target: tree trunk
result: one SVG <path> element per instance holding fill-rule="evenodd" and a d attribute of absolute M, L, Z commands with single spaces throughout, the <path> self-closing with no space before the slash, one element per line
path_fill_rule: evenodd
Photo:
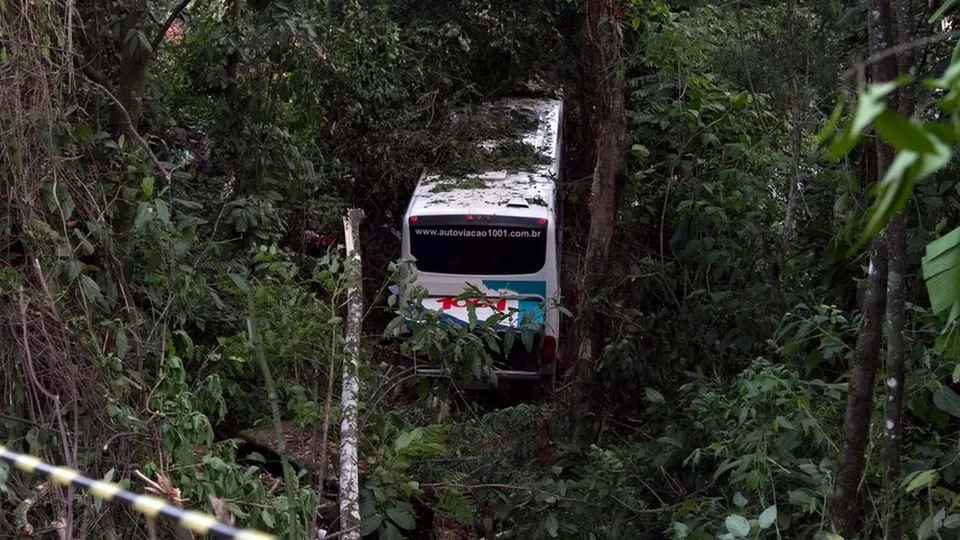
<path fill-rule="evenodd" d="M 887 258 L 886 247 L 881 232 L 871 243 L 870 267 L 867 292 L 864 301 L 865 320 L 859 332 L 854 355 L 843 430 L 844 438 L 832 502 L 832 517 L 835 529 L 843 538 L 853 538 L 857 533 L 861 516 L 858 489 L 863 471 L 864 455 L 869 434 L 874 386 L 882 337 L 880 328 L 885 309 L 887 272 Z"/>
<path fill-rule="evenodd" d="M 905 302 L 904 277 L 907 271 L 907 210 L 903 209 L 887 226 L 889 269 L 887 292 L 887 360 L 885 442 L 884 452 L 887 464 L 887 498 L 889 506 L 887 510 L 886 540 L 901 540 L 903 536 L 899 490 L 902 472 L 901 453 L 903 402 L 905 380 L 905 350 L 903 332 L 905 324 Z M 896 31 L 898 43 L 908 43 L 913 37 L 914 22 L 912 0 L 898 0 L 896 4 Z M 915 99 L 911 88 L 905 87 L 898 92 L 898 111 L 908 117 L 914 115 Z M 914 65 L 916 56 L 911 52 L 903 52 L 897 55 L 898 72 L 907 74 Z"/>
<path fill-rule="evenodd" d="M 859 533 L 862 514 L 859 495 L 859 487 L 864 468 L 864 455 L 869 436 L 874 386 L 882 338 L 881 325 L 885 311 L 888 275 L 885 235 L 881 233 L 872 240 L 867 290 L 864 300 L 864 322 L 859 332 L 854 355 L 843 430 L 844 438 L 831 506 L 832 520 L 837 533 L 846 538 L 852 538 Z M 889 0 L 870 0 L 869 19 L 870 50 L 873 54 L 886 49 L 891 45 L 891 17 Z M 897 69 L 896 60 L 892 57 L 874 64 L 872 71 L 873 82 L 878 83 L 895 79 Z M 876 178 L 882 178 L 893 158 L 893 149 L 888 145 L 878 141 Z"/>
<path fill-rule="evenodd" d="M 237 72 L 240 58 L 239 47 L 241 36 L 240 32 L 241 4 L 240 0 L 229 0 L 229 10 L 231 22 L 233 26 L 234 40 L 236 46 L 233 51 L 229 54 L 225 69 L 226 73 L 226 95 L 230 101 L 236 101 L 237 79 Z"/>
<path fill-rule="evenodd" d="M 117 90 L 117 97 L 127 112 L 133 129 L 139 131 L 139 122 L 142 110 L 142 101 L 146 92 L 149 69 L 153 56 L 153 48 L 150 40 L 143 31 L 142 26 L 148 14 L 146 0 L 138 0 L 127 15 L 121 28 L 119 83 Z M 121 134 L 125 123 L 121 112 L 115 108 L 112 121 L 114 133 Z"/>
<path fill-rule="evenodd" d="M 904 371 L 904 347 L 903 330 L 905 323 L 905 295 L 903 280 L 906 270 L 907 235 L 906 210 L 904 210 L 889 223 L 886 229 L 888 242 L 889 270 L 887 289 L 887 350 L 888 376 L 886 382 L 887 397 L 885 431 L 885 454 L 887 465 L 887 496 L 890 506 L 886 513 L 888 517 L 886 536 L 888 540 L 900 540 L 903 536 L 900 518 L 899 489 L 901 481 L 901 453 Z"/>
<path fill-rule="evenodd" d="M 783 225 L 781 241 L 781 248 L 774 278 L 778 279 L 786 269 L 800 190 L 800 158 L 802 138 L 801 119 L 802 109 L 801 98 L 798 80 L 798 63 L 796 57 L 796 49 L 797 43 L 794 20 L 795 16 L 795 0 L 787 0 L 786 6 L 785 21 L 787 61 L 789 76 L 790 121 L 792 133 L 790 147 L 790 164 L 788 196 Z"/>
<path fill-rule="evenodd" d="M 625 101 L 624 91 L 619 71 L 620 38 L 616 13 L 617 2 L 613 0 L 586 0 L 585 5 L 585 18 L 586 52 L 591 58 L 595 72 L 588 78 L 595 86 L 592 103 L 592 111 L 581 111 L 590 115 L 594 137 L 595 160 L 589 205 L 590 224 L 586 248 L 577 285 L 578 303 L 573 335 L 576 356 L 574 364 L 575 379 L 571 397 L 572 416 L 571 434 L 574 441 L 579 441 L 583 415 L 581 405 L 586 387 L 592 378 L 596 362 L 602 347 L 595 302 L 601 281 L 608 268 L 609 256 L 621 193 L 626 180 L 625 157 L 627 151 Z"/>
<path fill-rule="evenodd" d="M 360 534 L 358 447 L 358 420 L 359 386 L 358 375 L 363 313 L 362 279 L 359 235 L 363 212 L 358 209 L 350 209 L 344 220 L 345 240 L 348 278 L 347 305 L 348 311 L 346 320 L 343 373 L 341 441 L 340 452 L 341 471 L 340 478 L 340 510 L 342 534 L 344 540 L 360 540 Z"/>

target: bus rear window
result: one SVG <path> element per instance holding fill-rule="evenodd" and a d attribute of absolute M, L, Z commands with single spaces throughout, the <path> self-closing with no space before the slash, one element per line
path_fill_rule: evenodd
<path fill-rule="evenodd" d="M 502 223 L 465 224 L 449 220 L 444 223 L 410 223 L 411 254 L 416 258 L 416 266 L 420 271 L 433 273 L 475 275 L 497 275 L 530 274 L 538 272 L 544 267 L 547 249 L 547 227 L 537 225 L 536 220 L 521 220 L 528 223 Z"/>

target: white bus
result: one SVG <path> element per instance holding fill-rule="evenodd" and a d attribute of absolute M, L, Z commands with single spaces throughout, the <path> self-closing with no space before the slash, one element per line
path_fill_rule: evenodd
<path fill-rule="evenodd" d="M 503 322 L 516 326 L 532 317 L 539 330 L 532 353 L 528 353 L 518 338 L 508 358 L 499 358 L 493 369 L 497 379 L 540 380 L 552 390 L 558 345 L 559 311 L 554 307 L 560 300 L 561 223 L 557 195 L 562 155 L 561 131 L 563 110 L 562 101 L 553 99 L 504 99 L 482 105 L 481 122 L 519 115 L 526 119 L 525 129 L 514 138 L 534 147 L 539 154 L 535 165 L 526 164 L 521 171 L 495 171 L 451 177 L 440 174 L 425 174 L 418 183 L 405 213 L 402 231 L 402 258 L 413 260 L 415 284 L 428 291 L 422 307 L 440 311 L 444 320 L 459 324 L 468 324 L 468 303 L 473 304 L 476 318 L 481 322 L 498 312 L 520 313 Z M 458 299 L 469 285 L 479 288 L 485 298 Z M 417 373 L 428 376 L 441 374 L 440 369 L 418 366 Z M 398 293 L 401 305 L 407 305 L 406 291 Z M 483 146 L 492 148 L 503 141 L 483 141 Z"/>

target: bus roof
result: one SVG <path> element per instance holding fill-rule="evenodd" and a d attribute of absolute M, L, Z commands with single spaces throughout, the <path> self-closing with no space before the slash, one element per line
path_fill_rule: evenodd
<path fill-rule="evenodd" d="M 416 215 L 477 214 L 546 218 L 550 217 L 554 204 L 555 185 L 551 177 L 528 173 L 510 173 L 500 171 L 465 177 L 455 180 L 442 179 L 435 176 L 424 177 L 415 190 L 408 211 L 408 217 Z"/>
<path fill-rule="evenodd" d="M 563 101 L 555 99 L 520 98 L 506 98 L 483 103 L 473 110 L 461 114 L 464 120 L 473 124 L 495 124 L 509 120 L 512 116 L 518 115 L 531 123 L 521 128 L 513 136 L 534 147 L 544 159 L 546 166 L 536 168 L 536 172 L 558 174 L 560 150 L 560 134 L 563 109 Z M 490 147 L 510 139 L 509 134 L 504 134 L 509 136 L 500 139 L 492 138 L 481 144 Z"/>
<path fill-rule="evenodd" d="M 415 215 L 436 215 L 468 213 L 549 218 L 552 213 L 555 197 L 554 180 L 559 173 L 560 161 L 560 134 L 563 105 L 562 101 L 556 99 L 510 98 L 484 103 L 456 116 L 454 120 L 484 126 L 497 126 L 519 115 L 522 121 L 521 130 L 499 139 L 494 138 L 479 142 L 482 148 L 494 148 L 512 138 L 531 146 L 537 155 L 536 161 L 521 171 L 498 170 L 473 174 L 426 174 L 420 179 L 408 208 L 408 217 Z"/>

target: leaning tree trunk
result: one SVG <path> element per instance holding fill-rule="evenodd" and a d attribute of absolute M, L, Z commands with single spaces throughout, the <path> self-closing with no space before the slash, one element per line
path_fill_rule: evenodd
<path fill-rule="evenodd" d="M 853 538 L 859 533 L 862 514 L 858 488 L 864 471 L 864 456 L 869 436 L 875 380 L 882 337 L 881 326 L 885 310 L 888 274 L 887 263 L 887 249 L 882 232 L 872 240 L 868 278 L 868 286 L 864 302 L 864 321 L 859 331 L 852 366 L 844 424 L 844 438 L 831 506 L 832 520 L 837 533 L 846 538 Z M 869 21 L 870 50 L 873 54 L 886 49 L 891 45 L 890 0 L 870 0 Z M 873 82 L 878 83 L 896 78 L 897 67 L 895 58 L 890 57 L 875 64 L 872 70 Z M 893 158 L 893 148 L 881 141 L 877 141 L 877 165 L 876 178 L 882 178 Z"/>
<path fill-rule="evenodd" d="M 341 440 L 340 451 L 341 470 L 340 479 L 340 505 L 341 527 L 344 540 L 360 540 L 360 533 L 358 447 L 359 427 L 358 421 L 359 387 L 358 375 L 363 312 L 362 277 L 359 234 L 363 213 L 360 209 L 350 209 L 344 220 L 348 288 L 347 293 L 347 312 L 345 335 L 345 354 L 343 368 Z"/>
<path fill-rule="evenodd" d="M 573 385 L 571 398 L 572 416 L 571 434 L 574 441 L 579 441 L 583 415 L 582 402 L 585 389 L 592 377 L 602 345 L 595 300 L 602 279 L 608 268 L 609 254 L 622 190 L 625 183 L 626 127 L 625 98 L 620 72 L 620 36 L 616 14 L 617 2 L 613 0 L 586 0 L 585 5 L 586 50 L 595 71 L 588 79 L 595 85 L 591 106 L 585 112 L 589 112 L 592 125 L 589 131 L 594 134 L 595 159 L 589 204 L 590 224 L 586 248 L 577 285 L 578 304 L 574 324 L 575 364 L 573 368 L 576 378 Z"/>

